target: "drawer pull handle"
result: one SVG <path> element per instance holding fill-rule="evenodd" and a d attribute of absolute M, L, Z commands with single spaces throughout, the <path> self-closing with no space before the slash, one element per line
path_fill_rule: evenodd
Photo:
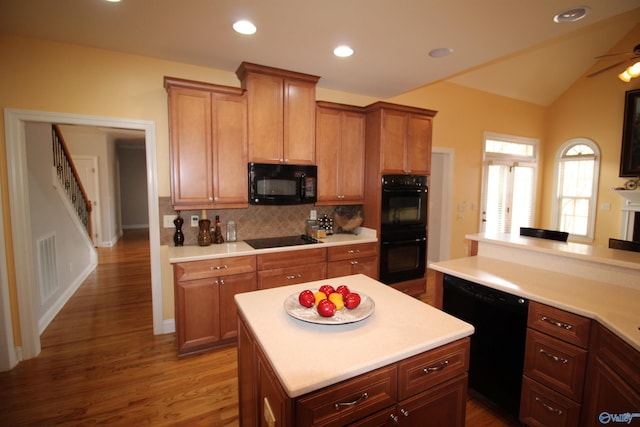
<path fill-rule="evenodd" d="M 401 409 L 400 411 L 403 416 L 408 417 L 409 415 L 409 411 L 405 410 L 406 409 Z"/>
<path fill-rule="evenodd" d="M 229 267 L 226 264 L 225 265 L 219 266 L 211 266 L 210 269 L 213 270 L 221 270 L 226 269 Z"/>
<path fill-rule="evenodd" d="M 358 261 L 351 261 L 351 265 L 358 265 Z"/>
<path fill-rule="evenodd" d="M 365 400 L 369 397 L 368 393 L 364 392 L 360 397 L 351 402 L 341 402 L 334 404 L 334 407 L 336 411 L 340 410 L 342 406 L 343 407 L 350 407 L 354 406 L 360 402 Z"/>
<path fill-rule="evenodd" d="M 565 358 L 559 357 L 552 354 L 543 349 L 540 349 L 539 352 L 540 353 L 544 355 L 550 359 L 560 363 L 565 364 L 569 362 L 569 360 Z"/>
<path fill-rule="evenodd" d="M 357 250 L 348 250 L 347 253 L 350 254 L 356 254 L 360 253 L 360 251 L 356 249 Z"/>
<path fill-rule="evenodd" d="M 572 325 L 560 322 L 552 319 L 545 316 L 541 316 L 541 321 L 543 321 L 566 330 L 570 330 L 574 327 Z"/>
<path fill-rule="evenodd" d="M 549 412 L 559 416 L 563 414 L 562 410 L 554 408 L 543 401 L 539 398 L 537 397 L 536 396 L 535 401 L 542 406 Z"/>
<path fill-rule="evenodd" d="M 443 360 L 445 361 L 439 363 L 438 365 L 424 368 L 423 371 L 426 374 L 431 373 L 429 372 L 439 371 L 445 368 L 449 363 L 449 361 L 447 360 Z"/>
<path fill-rule="evenodd" d="M 288 275 L 287 274 L 286 279 L 290 280 L 298 278 L 300 278 L 303 276 L 300 274 L 296 274 L 298 275 Z"/>
<path fill-rule="evenodd" d="M 217 278 L 214 282 L 215 285 L 224 285 L 225 283 L 223 279 L 217 280 Z"/>

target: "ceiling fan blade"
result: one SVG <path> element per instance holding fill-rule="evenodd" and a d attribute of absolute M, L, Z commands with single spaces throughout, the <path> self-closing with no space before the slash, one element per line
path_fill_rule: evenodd
<path fill-rule="evenodd" d="M 605 54 L 594 57 L 594 59 L 597 59 L 609 57 L 624 55 L 625 56 L 632 56 L 636 53 L 634 52 L 627 52 L 623 53 L 617 53 Z"/>
<path fill-rule="evenodd" d="M 624 60 L 622 61 L 621 61 L 601 69 L 586 76 L 588 78 L 598 75 L 604 72 L 628 62 L 628 60 Z"/>

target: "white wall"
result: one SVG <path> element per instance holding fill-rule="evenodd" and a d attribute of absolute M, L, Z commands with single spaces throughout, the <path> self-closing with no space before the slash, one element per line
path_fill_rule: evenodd
<path fill-rule="evenodd" d="M 95 266 L 96 256 L 92 243 L 79 226 L 77 218 L 73 218 L 70 212 L 63 203 L 54 184 L 52 157 L 52 142 L 51 125 L 42 123 L 27 123 L 25 130 L 28 174 L 29 180 L 29 197 L 32 244 L 35 263 L 34 269 L 37 273 L 37 242 L 44 237 L 55 234 L 57 268 L 58 290 L 44 301 L 40 299 L 39 285 L 33 295 L 34 313 L 38 314 L 40 332 L 42 332 L 55 315 Z M 12 217 L 13 221 L 20 220 Z"/>

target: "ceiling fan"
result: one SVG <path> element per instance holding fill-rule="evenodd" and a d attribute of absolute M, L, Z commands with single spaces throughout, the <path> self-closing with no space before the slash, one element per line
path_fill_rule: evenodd
<path fill-rule="evenodd" d="M 632 52 L 607 54 L 595 57 L 595 59 L 599 59 L 608 57 L 623 56 L 628 57 L 618 62 L 594 72 L 586 76 L 587 78 L 595 76 L 600 74 L 606 71 L 619 66 L 623 64 L 635 61 L 640 59 L 640 43 L 634 47 Z"/>

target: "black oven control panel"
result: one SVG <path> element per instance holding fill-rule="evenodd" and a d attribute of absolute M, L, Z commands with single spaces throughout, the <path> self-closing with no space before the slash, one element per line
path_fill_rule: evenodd
<path fill-rule="evenodd" d="M 383 188 L 427 188 L 427 176 L 417 175 L 384 175 L 382 178 L 382 184 Z"/>

